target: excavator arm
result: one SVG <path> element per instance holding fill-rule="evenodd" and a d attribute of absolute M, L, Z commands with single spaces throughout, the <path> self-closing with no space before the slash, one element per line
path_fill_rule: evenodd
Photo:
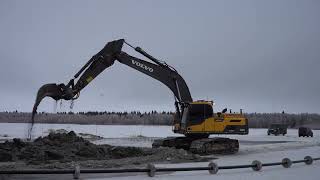
<path fill-rule="evenodd" d="M 167 67 L 162 67 L 156 64 L 151 63 L 140 59 L 129 55 L 124 52 L 121 52 L 121 53 L 117 55 L 117 59 L 119 62 L 139 71 L 159 81 L 166 85 L 173 93 L 179 102 L 192 102 L 192 98 L 187 85 L 183 78 L 175 71 Z"/>
<path fill-rule="evenodd" d="M 107 68 L 113 65 L 116 60 L 123 64 L 124 64 L 153 78 L 156 79 L 166 85 L 173 93 L 176 99 L 176 106 L 178 114 L 180 114 L 180 108 L 183 109 L 184 104 L 192 102 L 192 98 L 188 87 L 186 83 L 176 70 L 162 61 L 156 59 L 144 51 L 139 47 L 134 47 L 124 41 L 124 39 L 119 39 L 106 44 L 104 48 L 90 59 L 74 76 L 69 82 L 68 84 L 46 84 L 41 87 L 38 92 L 35 104 L 34 105 L 32 115 L 32 124 L 34 121 L 34 116 L 36 113 L 37 107 L 43 98 L 50 97 L 56 100 L 64 99 L 65 100 L 73 100 L 79 97 L 80 91 L 84 88 L 96 77 Z M 125 43 L 152 61 L 153 63 L 131 56 L 121 50 L 124 43 Z M 79 79 L 75 84 L 75 79 Z"/>

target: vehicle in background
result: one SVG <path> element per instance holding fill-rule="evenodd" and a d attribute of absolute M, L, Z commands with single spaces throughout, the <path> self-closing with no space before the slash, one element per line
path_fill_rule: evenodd
<path fill-rule="evenodd" d="M 301 136 L 304 137 L 310 137 L 308 136 L 313 137 L 313 133 L 311 129 L 312 128 L 304 127 L 300 127 L 298 131 L 299 135 L 300 138 Z"/>
<path fill-rule="evenodd" d="M 282 134 L 284 136 L 286 133 L 287 135 L 287 125 L 285 124 L 271 124 L 269 128 L 268 129 L 268 135 L 273 134 L 276 136 Z"/>

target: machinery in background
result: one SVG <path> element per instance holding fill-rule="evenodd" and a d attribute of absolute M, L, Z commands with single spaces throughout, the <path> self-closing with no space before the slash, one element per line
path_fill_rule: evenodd
<path fill-rule="evenodd" d="M 273 123 L 275 124 L 271 124 L 267 131 L 268 135 L 271 135 L 272 134 L 276 136 L 280 135 L 284 135 L 283 136 L 287 134 L 287 125 L 285 124 L 281 124 Z"/>
<path fill-rule="evenodd" d="M 310 137 L 308 136 L 313 137 L 313 133 L 311 129 L 312 128 L 304 127 L 300 127 L 298 130 L 299 137 L 302 137 L 300 136 L 305 137 Z"/>

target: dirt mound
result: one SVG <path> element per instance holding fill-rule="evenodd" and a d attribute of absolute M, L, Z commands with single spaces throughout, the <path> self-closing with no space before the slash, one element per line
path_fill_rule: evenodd
<path fill-rule="evenodd" d="M 13 161 L 20 160 L 27 161 L 34 164 L 48 161 L 49 160 L 57 160 L 66 162 L 71 161 L 83 160 L 92 159 L 112 159 L 126 157 L 138 156 L 149 155 L 140 148 L 128 147 L 116 147 L 108 145 L 96 145 L 88 141 L 81 137 L 77 136 L 75 132 L 71 131 L 68 133 L 51 133 L 47 136 L 43 137 L 39 137 L 32 142 L 24 142 L 19 139 L 15 139 L 11 142 L 7 141 L 4 143 L 0 144 L 0 161 Z"/>
<path fill-rule="evenodd" d="M 77 136 L 84 138 L 84 139 L 92 141 L 97 140 L 103 139 L 103 137 L 97 135 L 86 133 L 77 133 Z M 64 129 L 50 129 L 45 133 L 47 133 L 59 134 L 68 133 L 68 131 Z"/>
<path fill-rule="evenodd" d="M 31 142 L 24 142 L 19 139 L 14 139 L 10 142 L 8 141 L 0 144 L 0 162 L 17 161 L 22 161 L 26 163 L 35 165 L 39 164 L 47 164 L 51 162 L 65 163 L 75 161 L 100 160 L 106 160 L 112 166 L 122 162 L 117 162 L 111 160 L 115 159 L 125 159 L 124 162 L 129 163 L 131 162 L 137 164 L 145 162 L 164 161 L 168 161 L 185 159 L 186 160 L 195 159 L 195 157 L 183 150 L 168 148 L 160 148 L 154 149 L 150 148 L 128 147 L 113 146 L 105 144 L 106 145 L 97 145 L 90 142 L 79 136 L 77 136 L 75 132 L 71 131 L 67 133 L 58 133 L 52 132 L 47 136 L 38 138 Z"/>

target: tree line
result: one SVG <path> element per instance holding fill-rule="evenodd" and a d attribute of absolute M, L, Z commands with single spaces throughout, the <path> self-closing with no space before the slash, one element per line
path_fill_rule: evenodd
<path fill-rule="evenodd" d="M 173 125 L 173 120 L 174 112 L 164 112 L 166 111 L 159 112 L 155 111 L 147 112 L 131 111 L 133 112 L 107 112 L 89 111 L 87 112 L 62 112 L 54 113 L 40 112 L 36 115 L 35 120 L 36 123 L 59 123 L 82 124 L 124 125 Z M 289 128 L 296 128 L 304 125 L 309 124 L 320 129 L 320 114 L 302 113 L 297 114 L 279 113 L 246 113 L 245 115 L 247 118 L 249 123 L 249 127 L 254 128 L 265 128 L 269 127 L 273 123 L 278 123 L 287 124 Z M 28 113 L 15 111 L 13 112 L 0 112 L 0 122 L 15 123 L 29 123 L 31 119 L 31 113 Z"/>

